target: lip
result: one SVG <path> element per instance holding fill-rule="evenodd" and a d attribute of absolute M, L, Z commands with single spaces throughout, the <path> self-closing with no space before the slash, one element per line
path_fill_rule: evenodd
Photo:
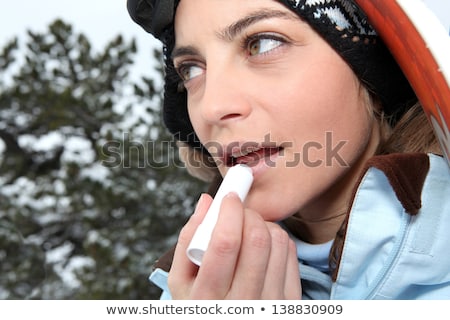
<path fill-rule="evenodd" d="M 241 153 L 236 155 L 232 155 L 228 158 L 227 163 L 228 166 L 232 166 L 238 164 L 243 164 L 247 165 L 251 167 L 255 165 L 259 162 L 279 152 L 281 149 L 277 147 L 272 147 L 268 148 L 261 148 L 255 149 L 245 153 Z"/>
<path fill-rule="evenodd" d="M 254 175 L 258 174 L 259 175 L 263 169 L 273 167 L 275 164 L 274 160 L 279 156 L 281 151 L 284 149 L 283 146 L 267 145 L 259 145 L 255 143 L 243 143 L 239 144 L 234 144 L 226 146 L 222 149 L 225 151 L 221 158 L 223 164 L 228 167 L 231 167 L 238 164 L 247 164 L 252 170 Z"/>

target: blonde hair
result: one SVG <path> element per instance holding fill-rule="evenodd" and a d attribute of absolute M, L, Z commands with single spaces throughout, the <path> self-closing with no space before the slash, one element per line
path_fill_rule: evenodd
<path fill-rule="evenodd" d="M 416 103 L 405 113 L 395 125 L 388 136 L 380 145 L 378 150 L 378 154 L 405 153 L 419 152 L 424 153 L 433 153 L 443 155 L 442 150 L 427 116 L 424 111 L 420 103 Z"/>

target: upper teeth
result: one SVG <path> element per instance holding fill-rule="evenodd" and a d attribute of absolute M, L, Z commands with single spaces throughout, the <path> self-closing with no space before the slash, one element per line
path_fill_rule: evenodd
<path fill-rule="evenodd" d="M 259 148 L 248 148 L 250 149 L 243 150 L 239 150 L 236 152 L 232 153 L 231 157 L 236 158 L 242 157 L 254 152 L 255 152 L 261 149 Z"/>

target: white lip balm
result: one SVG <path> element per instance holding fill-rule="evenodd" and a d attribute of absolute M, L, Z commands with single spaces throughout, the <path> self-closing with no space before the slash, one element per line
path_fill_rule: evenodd
<path fill-rule="evenodd" d="M 253 181 L 253 176 L 251 168 L 241 163 L 230 168 L 224 178 L 203 221 L 198 227 L 187 249 L 187 255 L 192 262 L 200 266 L 202 261 L 203 256 L 209 244 L 212 233 L 218 218 L 218 215 L 223 197 L 231 192 L 237 193 L 242 202 L 244 201 L 247 195 Z"/>

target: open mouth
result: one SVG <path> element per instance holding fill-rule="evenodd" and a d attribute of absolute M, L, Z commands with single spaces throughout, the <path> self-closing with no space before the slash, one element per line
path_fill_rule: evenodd
<path fill-rule="evenodd" d="M 254 165 L 258 163 L 262 160 L 280 152 L 282 149 L 282 147 L 262 147 L 260 148 L 255 148 L 244 150 L 239 150 L 238 152 L 234 152 L 230 155 L 226 157 L 226 165 L 230 167 L 239 164 L 245 164 L 250 166 Z"/>

